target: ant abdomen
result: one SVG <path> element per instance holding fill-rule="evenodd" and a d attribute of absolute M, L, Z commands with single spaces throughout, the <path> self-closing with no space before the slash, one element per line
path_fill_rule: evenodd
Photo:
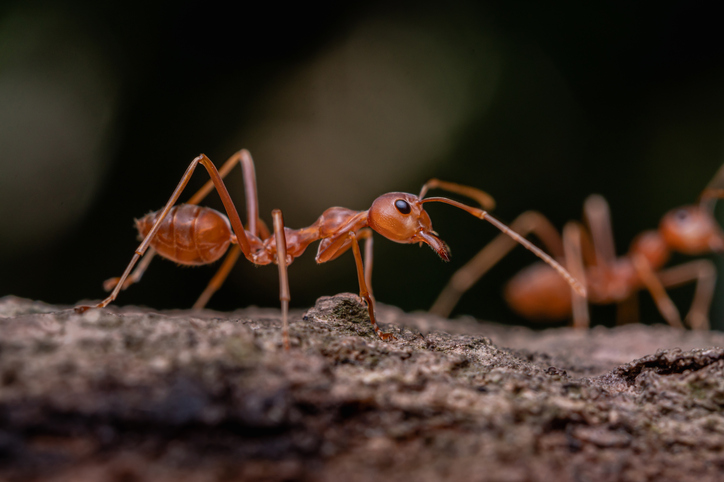
<path fill-rule="evenodd" d="M 172 208 L 161 223 L 157 233 L 150 242 L 151 246 L 164 257 L 180 264 L 192 266 L 208 264 L 217 260 L 225 254 L 232 241 L 232 232 L 228 219 L 224 215 L 213 209 L 196 205 L 180 204 Z M 147 236 L 156 221 L 160 211 L 156 211 L 136 220 L 136 226 L 142 238 Z"/>
<path fill-rule="evenodd" d="M 531 265 L 524 269 L 506 283 L 504 290 L 504 297 L 509 306 L 518 314 L 528 319 L 538 321 L 553 321 L 566 319 L 570 315 L 572 308 L 572 302 L 570 288 L 565 279 L 561 277 L 558 272 L 546 264 L 538 262 Z"/>

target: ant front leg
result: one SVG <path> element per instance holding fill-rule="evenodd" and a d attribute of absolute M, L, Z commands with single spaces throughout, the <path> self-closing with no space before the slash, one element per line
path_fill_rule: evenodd
<path fill-rule="evenodd" d="M 376 334 L 384 341 L 393 340 L 397 338 L 390 333 L 383 333 L 376 322 L 374 300 L 371 293 L 371 245 L 368 245 L 370 250 L 366 249 L 366 256 L 370 265 L 369 271 L 365 270 L 359 245 L 358 238 L 366 238 L 371 237 L 372 233 L 368 230 L 361 230 L 358 236 L 354 231 L 349 231 L 349 236 L 352 241 L 352 249 L 354 255 L 360 289 L 360 297 L 364 299 L 368 307 L 368 311 L 371 323 Z"/>

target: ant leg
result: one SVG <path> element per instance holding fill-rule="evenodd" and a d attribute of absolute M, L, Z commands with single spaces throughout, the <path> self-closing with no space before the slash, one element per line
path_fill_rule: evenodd
<path fill-rule="evenodd" d="M 360 231 L 358 239 L 366 238 L 365 242 L 364 265 L 365 280 L 371 297 L 374 301 L 374 297 L 372 289 L 372 279 L 373 257 L 373 242 L 372 231 L 367 229 Z"/>
<path fill-rule="evenodd" d="M 238 162 L 242 169 L 247 215 L 247 221 L 248 225 L 247 230 L 258 237 L 262 224 L 267 236 L 261 236 L 264 239 L 269 236 L 269 229 L 264 225 L 259 216 L 257 185 L 256 180 L 255 169 L 252 157 L 248 150 L 242 149 L 230 157 L 218 171 L 221 178 L 223 180 Z M 215 184 L 213 180 L 208 180 L 185 204 L 197 204 L 203 200 L 213 189 Z"/>
<path fill-rule="evenodd" d="M 133 268 L 137 262 L 145 253 L 151 240 L 155 235 L 162 221 L 176 202 L 178 198 L 190 179 L 201 157 L 201 155 L 193 160 L 185 172 L 173 193 L 153 227 L 136 250 L 132 259 L 124 272 L 119 279 L 115 287 L 110 295 L 95 307 L 100 308 L 106 307 L 110 303 L 115 300 L 118 294 L 123 287 Z M 81 313 L 91 308 L 91 306 L 77 306 L 74 311 Z"/>
<path fill-rule="evenodd" d="M 176 202 L 185 188 L 199 163 L 205 167 L 224 205 L 239 246 L 247 259 L 251 259 L 251 246 L 235 207 L 217 169 L 207 156 L 203 154 L 192 160 L 170 198 L 158 217 L 152 228 L 135 251 L 134 255 L 110 296 L 109 296 L 95 307 L 103 308 L 116 299 L 118 294 L 124 285 L 133 268 L 149 247 L 150 242 L 156 234 L 163 220 Z M 80 306 L 75 308 L 77 312 L 81 313 L 92 307 L 88 306 Z"/>
<path fill-rule="evenodd" d="M 245 191 L 248 220 L 255 219 L 261 222 L 258 215 L 258 206 L 256 180 L 253 162 L 249 152 L 244 149 L 231 156 L 222 166 L 219 170 L 220 179 L 224 179 L 237 163 L 241 164 L 245 186 Z M 226 274 L 219 280 L 219 275 L 226 266 L 229 257 L 220 270 L 212 280 L 199 299 L 194 305 L 195 310 L 203 308 L 213 294 L 220 286 L 228 275 L 231 267 L 226 268 Z M 155 254 L 154 250 L 150 247 L 151 251 L 146 254 L 136 269 L 125 281 L 121 291 L 140 280 Z M 211 192 L 214 186 L 213 180 L 208 180 L 185 204 L 197 205 Z M 121 278 L 115 277 L 104 281 L 104 289 L 111 292 Z M 250 228 L 257 229 L 250 221 L 248 230 L 256 235 L 258 234 Z M 269 232 L 266 226 L 262 224 L 267 238 Z M 209 292 L 212 285 L 218 286 Z M 238 259 L 238 251 L 234 259 Z"/>
<path fill-rule="evenodd" d="M 429 311 L 434 314 L 447 318 L 463 294 L 467 291 L 496 264 L 515 247 L 519 245 L 517 241 L 506 234 L 499 234 L 467 263 L 455 272 Z M 560 236 L 548 219 L 536 211 L 526 211 L 517 217 L 510 225 L 510 229 L 525 237 L 532 232 L 539 238 L 550 253 L 556 258 L 562 258 L 564 253 Z"/>
<path fill-rule="evenodd" d="M 221 287 L 241 254 L 241 250 L 237 246 L 233 246 L 227 254 L 221 266 L 200 296 L 191 308 L 195 310 L 200 310 L 204 308 L 213 294 Z"/>
<path fill-rule="evenodd" d="M 607 201 L 600 195 L 595 194 L 587 197 L 584 203 L 584 216 L 590 232 L 597 266 L 609 266 L 613 264 L 616 258 L 610 211 Z"/>
<path fill-rule="evenodd" d="M 686 319 L 692 329 L 709 330 L 709 321 L 708 314 L 714 292 L 716 277 L 716 268 L 710 260 L 702 259 L 688 262 L 659 272 L 658 276 L 664 286 L 669 287 L 678 286 L 696 280 L 696 285 L 694 297 Z"/>
<path fill-rule="evenodd" d="M 150 247 L 145 256 L 136 268 L 126 280 L 120 290 L 126 290 L 130 285 L 140 281 L 145 271 L 156 253 L 156 251 Z M 105 291 L 112 291 L 120 281 L 121 277 L 115 277 L 105 280 L 103 286 Z"/>
<path fill-rule="evenodd" d="M 375 316 L 374 302 L 365 279 L 365 271 L 360 250 L 357 236 L 354 231 L 350 231 L 349 236 L 352 241 L 352 247 L 356 265 L 358 278 L 358 282 L 360 287 L 360 297 L 366 301 L 370 320 L 374 330 L 379 337 L 384 341 L 397 339 L 390 333 L 383 333 L 377 324 Z M 370 236 L 361 232 L 361 236 Z"/>
<path fill-rule="evenodd" d="M 583 230 L 582 226 L 575 222 L 569 222 L 564 226 L 563 233 L 563 240 L 566 264 L 566 267 L 574 278 L 585 284 L 585 271 L 581 246 L 581 241 Z M 571 288 L 573 324 L 573 328 L 588 328 L 590 325 L 590 319 L 587 299 Z"/>
<path fill-rule="evenodd" d="M 631 256 L 632 262 L 637 274 L 653 298 L 658 310 L 671 327 L 683 329 L 684 327 L 678 310 L 666 292 L 664 286 L 646 259 L 641 254 L 635 254 Z"/>
<path fill-rule="evenodd" d="M 271 233 L 265 222 L 261 219 L 259 219 L 258 222 L 258 231 L 259 231 L 258 235 L 260 239 L 264 240 L 270 237 Z"/>
<path fill-rule="evenodd" d="M 282 213 L 278 208 L 272 211 L 274 230 L 276 245 L 277 262 L 279 273 L 280 297 L 282 316 L 282 333 L 284 348 L 287 352 L 290 348 L 288 329 L 288 313 L 290 298 L 290 294 L 287 267 L 288 266 L 286 242 L 283 217 Z"/>
<path fill-rule="evenodd" d="M 230 157 L 219 170 L 220 176 L 223 180 L 238 162 L 241 166 L 244 184 L 245 202 L 247 213 L 247 221 L 246 230 L 257 236 L 261 235 L 261 239 L 267 239 L 270 235 L 269 229 L 259 217 L 258 196 L 255 169 L 252 157 L 248 150 L 242 149 Z M 193 306 L 193 309 L 200 309 L 204 308 L 212 296 L 223 284 L 241 253 L 238 249 L 232 248 L 219 269 Z M 198 204 L 210 193 L 214 186 L 213 180 L 208 180 L 203 187 L 190 198 L 187 204 Z"/>

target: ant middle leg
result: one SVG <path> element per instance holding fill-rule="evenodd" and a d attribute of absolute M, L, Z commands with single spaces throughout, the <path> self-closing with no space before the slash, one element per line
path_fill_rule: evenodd
<path fill-rule="evenodd" d="M 349 237 L 352 241 L 351 245 L 353 252 L 357 271 L 358 281 L 360 289 L 360 296 L 366 302 L 371 323 L 376 334 L 385 341 L 397 339 L 393 334 L 382 332 L 376 321 L 374 297 L 373 299 L 370 286 L 371 282 L 371 266 L 368 272 L 363 264 L 361 251 L 359 245 L 358 239 L 371 238 L 372 234 L 370 230 L 363 229 L 358 234 L 353 231 L 349 231 Z M 366 248 L 366 255 L 370 254 L 368 262 L 371 262 L 371 244 L 369 252 Z"/>
<path fill-rule="evenodd" d="M 694 297 L 688 313 L 685 318 L 691 328 L 697 330 L 709 330 L 709 318 L 708 314 L 714 294 L 716 279 L 716 268 L 710 260 L 699 259 L 666 269 L 657 274 L 663 286 L 668 287 L 676 287 L 693 281 L 696 282 Z"/>
<path fill-rule="evenodd" d="M 680 329 L 684 328 L 679 312 L 675 305 L 666 292 L 665 287 L 659 276 L 652 268 L 644 256 L 639 254 L 635 254 L 631 257 L 634 269 L 644 285 L 651 295 L 658 310 L 670 326 Z"/>

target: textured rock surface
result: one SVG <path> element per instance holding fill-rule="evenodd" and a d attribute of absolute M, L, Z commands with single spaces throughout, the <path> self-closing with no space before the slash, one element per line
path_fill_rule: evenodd
<path fill-rule="evenodd" d="M 320 299 L 313 311 L 292 313 L 292 351 L 281 350 L 279 311 L 252 308 L 231 313 L 156 312 L 134 307 L 93 310 L 83 313 L 11 297 L 0 299 L 0 480 L 98 481 L 355 480 L 658 480 L 719 480 L 724 468 L 724 350 L 723 334 L 680 332 L 661 326 L 632 326 L 583 332 L 561 329 L 539 332 L 463 320 L 448 321 L 421 314 L 405 314 L 391 307 L 378 307 L 383 327 L 399 339 L 383 343 L 374 336 L 364 308 L 353 294 Z"/>

